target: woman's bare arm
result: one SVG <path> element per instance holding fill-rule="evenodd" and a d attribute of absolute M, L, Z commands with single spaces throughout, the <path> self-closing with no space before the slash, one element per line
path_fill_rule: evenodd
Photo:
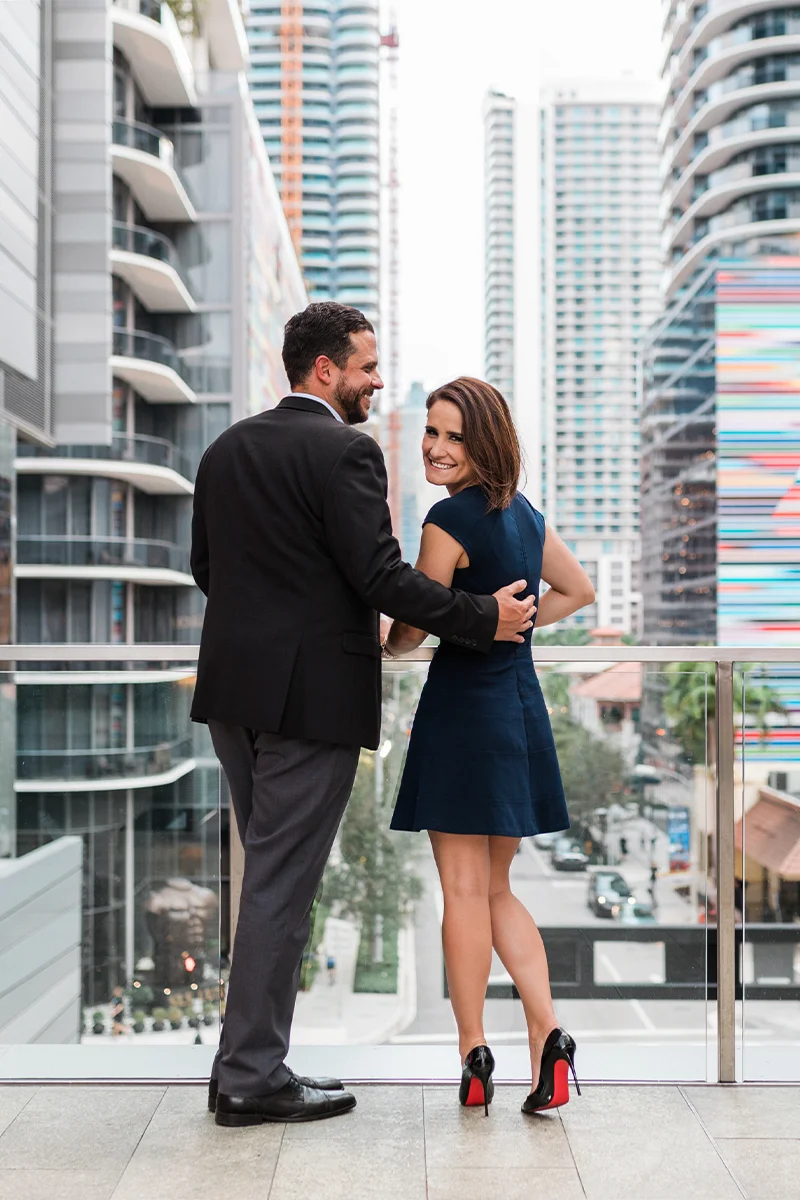
<path fill-rule="evenodd" d="M 416 564 L 416 569 L 447 587 L 452 586 L 455 568 L 469 565 L 468 557 L 460 543 L 432 522 L 423 526 L 419 555 Z M 386 644 L 389 651 L 396 655 L 410 652 L 419 647 L 426 637 L 427 632 L 394 620 Z"/>
<path fill-rule="evenodd" d="M 547 525 L 543 555 L 541 577 L 549 586 L 549 590 L 540 597 L 536 619 L 536 628 L 553 624 L 594 601 L 595 591 L 590 579 L 580 562 L 551 527 Z"/>

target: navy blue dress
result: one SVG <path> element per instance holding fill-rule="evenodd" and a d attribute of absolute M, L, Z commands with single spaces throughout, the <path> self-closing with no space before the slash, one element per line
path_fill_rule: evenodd
<path fill-rule="evenodd" d="M 464 834 L 520 837 L 568 829 L 569 820 L 549 717 L 532 661 L 530 630 L 523 644 L 495 642 L 488 655 L 444 643 L 437 648 L 419 701 L 391 825 L 395 830 L 431 830 Z M 469 556 L 470 566 L 455 571 L 454 586 L 475 594 L 490 594 L 518 579 L 527 579 L 527 592 L 538 597 L 545 532 L 544 517 L 519 493 L 506 510 L 487 512 L 486 494 L 476 485 L 436 504 L 425 518 L 455 537 Z"/>

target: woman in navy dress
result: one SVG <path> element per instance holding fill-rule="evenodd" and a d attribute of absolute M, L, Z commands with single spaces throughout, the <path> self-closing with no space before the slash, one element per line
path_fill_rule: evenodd
<path fill-rule="evenodd" d="M 550 721 L 533 664 L 530 630 L 513 643 L 496 643 L 486 655 L 445 642 L 436 650 L 418 706 L 391 826 L 398 830 L 428 830 L 444 895 L 443 944 L 449 991 L 458 1029 L 463 1071 L 460 1102 L 487 1106 L 493 1093 L 491 1052 L 484 1042 L 483 1007 L 494 947 L 521 996 L 528 1027 L 533 1082 L 523 1112 L 555 1107 L 568 1101 L 567 1067 L 574 1069 L 575 1042 L 555 1021 L 544 945 L 532 917 L 510 890 L 509 869 L 522 837 L 567 829 L 569 821 Z M 509 410 L 501 394 L 483 381 L 464 377 L 434 391 L 427 400 L 428 415 L 422 447 L 427 481 L 446 487 L 450 496 L 433 506 L 425 520 L 417 568 L 444 584 L 482 595 L 518 580 L 527 582 L 523 595 L 537 596 L 536 626 L 552 624 L 594 600 L 592 584 L 576 558 L 517 489 L 521 466 L 519 443 Z M 395 621 L 385 642 L 384 652 L 392 657 L 415 649 L 426 636 L 424 632 Z M 550 586 L 539 602 L 540 579 Z"/>

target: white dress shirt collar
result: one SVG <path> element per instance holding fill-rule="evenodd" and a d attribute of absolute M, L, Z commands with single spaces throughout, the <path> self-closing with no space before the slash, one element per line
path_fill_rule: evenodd
<path fill-rule="evenodd" d="M 343 419 L 339 413 L 325 400 L 318 396 L 308 393 L 294 392 L 290 394 L 297 397 L 308 398 L 324 406 L 340 423 L 344 423 Z"/>

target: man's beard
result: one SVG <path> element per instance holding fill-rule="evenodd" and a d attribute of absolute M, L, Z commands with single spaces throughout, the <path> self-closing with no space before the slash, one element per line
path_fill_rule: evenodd
<path fill-rule="evenodd" d="M 353 425 L 368 421 L 368 414 L 361 405 L 362 400 L 372 396 L 372 390 L 365 393 L 363 389 L 353 389 L 346 384 L 343 379 L 339 379 L 333 398 L 341 409 L 345 416 L 346 424 Z"/>

